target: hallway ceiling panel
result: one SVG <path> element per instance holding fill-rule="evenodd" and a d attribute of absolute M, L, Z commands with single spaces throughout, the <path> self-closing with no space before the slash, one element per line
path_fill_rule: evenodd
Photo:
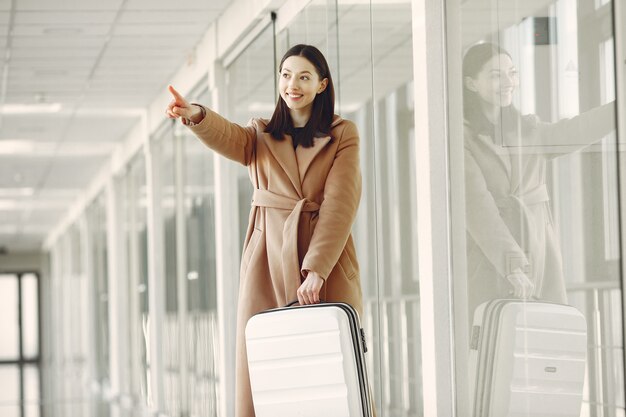
<path fill-rule="evenodd" d="M 54 142 L 59 141 L 63 138 L 64 130 L 69 120 L 69 114 L 64 117 L 58 116 L 41 115 L 34 117 L 31 115 L 14 115 L 10 117 L 4 116 L 2 120 L 2 139 L 20 139 L 42 141 L 50 141 Z"/>
<path fill-rule="evenodd" d="M 0 227 L 0 248 L 10 252 L 39 250 L 45 237 L 67 212 L 79 193 L 87 187 L 109 159 L 111 153 L 139 120 L 139 110 L 145 109 L 186 61 L 210 25 L 233 0 L 104 0 L 0 0 L 0 53 L 5 58 L 1 66 L 7 82 L 0 85 L 0 221 L 12 227 Z"/>
<path fill-rule="evenodd" d="M 126 0 L 65 0 L 58 2 L 59 1 L 39 0 L 16 0 L 16 5 L 18 10 L 40 11 L 49 10 L 89 10 L 100 11 L 117 10 Z M 9 5 L 8 9 L 10 9 L 11 0 L 6 0 Z"/>

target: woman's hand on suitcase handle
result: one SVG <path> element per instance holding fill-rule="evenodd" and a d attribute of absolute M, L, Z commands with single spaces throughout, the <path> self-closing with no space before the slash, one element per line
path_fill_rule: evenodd
<path fill-rule="evenodd" d="M 319 274 L 313 271 L 309 271 L 306 278 L 297 291 L 298 300 L 301 305 L 316 304 L 320 302 L 320 296 L 319 298 L 320 291 L 324 283 L 324 281 Z"/>
<path fill-rule="evenodd" d="M 526 299 L 530 298 L 533 294 L 534 290 L 534 284 L 528 277 L 520 268 L 516 268 L 511 274 L 507 275 L 507 278 L 513 287 L 513 296 L 517 298 Z"/>

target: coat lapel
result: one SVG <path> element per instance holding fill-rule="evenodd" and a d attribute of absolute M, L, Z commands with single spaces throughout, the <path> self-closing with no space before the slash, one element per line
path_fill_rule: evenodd
<path fill-rule="evenodd" d="M 485 151 L 494 155 L 496 160 L 501 164 L 506 173 L 509 180 L 511 179 L 511 166 L 510 153 L 503 147 L 499 145 L 494 144 L 493 139 L 488 136 L 479 134 L 477 137 L 481 147 L 486 148 Z"/>
<path fill-rule="evenodd" d="M 301 181 L 304 181 L 305 176 L 312 162 L 322 149 L 324 149 L 331 139 L 330 135 L 327 136 L 314 138 L 313 142 L 313 146 L 309 148 L 305 148 L 299 145 L 296 150 L 296 155 L 299 174 Z M 340 124 L 344 120 L 335 114 L 331 126 L 331 130 Z"/>
<path fill-rule="evenodd" d="M 298 165 L 291 138 L 288 134 L 283 140 L 275 140 L 267 133 L 263 133 L 267 136 L 265 142 L 270 151 L 287 175 L 294 187 L 299 197 L 302 197 L 301 183 L 299 174 Z"/>
<path fill-rule="evenodd" d="M 313 146 L 309 148 L 305 148 L 299 145 L 296 150 L 297 165 L 299 170 L 299 177 L 303 182 L 308 169 L 312 162 L 322 149 L 327 145 L 331 138 L 329 135 L 325 137 L 315 138 L 314 137 Z"/>

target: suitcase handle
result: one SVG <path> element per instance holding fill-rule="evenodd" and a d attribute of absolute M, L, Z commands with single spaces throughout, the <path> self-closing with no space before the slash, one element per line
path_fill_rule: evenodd
<path fill-rule="evenodd" d="M 299 301 L 297 300 L 293 300 L 295 301 L 292 301 L 285 305 L 284 307 L 290 307 L 296 304 L 299 304 Z M 324 300 L 320 300 L 320 304 L 324 303 L 325 302 Z"/>

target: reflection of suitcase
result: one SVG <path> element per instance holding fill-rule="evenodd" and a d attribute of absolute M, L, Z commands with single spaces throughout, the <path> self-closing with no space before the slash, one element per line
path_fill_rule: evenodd
<path fill-rule="evenodd" d="M 587 342 L 585 317 L 572 306 L 541 302 L 516 300 L 493 300 L 482 304 L 476 309 L 471 339 L 470 368 L 474 402 L 473 417 L 580 417 L 585 370 Z"/>
<path fill-rule="evenodd" d="M 315 305 L 288 307 L 268 310 L 249 318 L 246 329 L 246 339 L 249 369 L 255 412 L 257 417 L 371 417 L 371 408 L 364 354 L 366 350 L 364 333 L 360 326 L 357 313 L 350 305 L 342 303 L 324 303 Z"/>

